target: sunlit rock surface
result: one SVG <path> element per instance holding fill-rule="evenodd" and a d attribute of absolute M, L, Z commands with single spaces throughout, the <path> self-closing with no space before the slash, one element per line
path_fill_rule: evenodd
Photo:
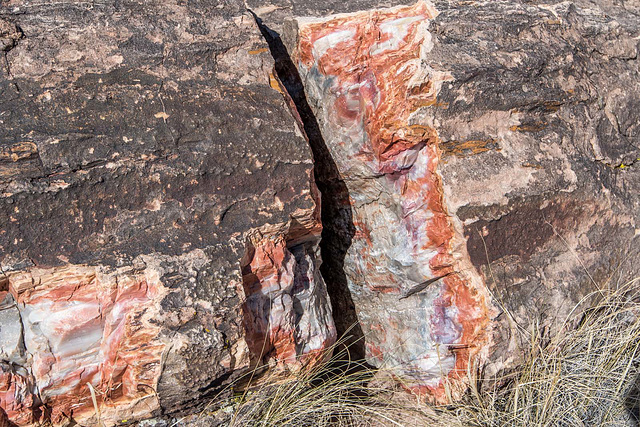
<path fill-rule="evenodd" d="M 0 4 L 0 48 L 4 57 L 0 70 L 0 347 L 0 415 L 19 425 L 44 422 L 98 425 L 89 385 L 94 388 L 101 422 L 110 425 L 201 408 L 221 393 L 231 393 L 230 384 L 260 363 L 285 368 L 312 360 L 336 339 L 331 309 L 318 269 L 321 264 L 317 249 L 322 229 L 310 148 L 273 73 L 273 60 L 255 22 L 242 1 L 187 4 L 166 0 L 154 2 L 38 2 L 14 0 Z"/>
<path fill-rule="evenodd" d="M 308 97 L 321 127 L 325 141 L 349 190 L 355 233 L 344 262 L 345 270 L 367 346 L 367 358 L 371 363 L 390 369 L 414 390 L 428 390 L 440 398 L 444 397 L 442 384 L 445 378 L 458 379 L 464 377 L 469 359 L 487 346 L 488 302 L 483 280 L 472 268 L 461 233 L 447 211 L 438 166 L 441 154 L 438 135 L 432 124 L 425 122 L 426 108 L 435 104 L 442 83 L 452 79 L 449 72 L 432 70 L 426 57 L 433 43 L 429 25 L 437 13 L 430 4 L 419 2 L 413 6 L 333 16 L 319 19 L 296 19 L 291 38 L 298 41 L 292 50 Z M 421 292 L 410 292 L 423 282 L 444 275 Z"/>
<path fill-rule="evenodd" d="M 290 245 L 281 237 L 263 239 L 250 244 L 243 265 L 243 284 L 246 300 L 244 307 L 247 340 L 253 359 L 258 363 L 271 359 L 294 366 L 324 357 L 323 352 L 336 341 L 336 333 L 331 315 L 330 305 L 324 282 L 319 272 L 319 260 L 317 239 Z"/>
<path fill-rule="evenodd" d="M 542 324 L 554 331 L 582 298 L 604 286 L 618 286 L 640 275 L 637 259 L 640 253 L 640 203 L 636 195 L 640 189 L 637 101 L 640 90 L 638 60 L 640 29 L 637 5 L 602 2 L 434 2 L 436 9 L 420 3 L 393 9 L 378 9 L 402 1 L 382 2 L 371 0 L 349 2 L 305 3 L 277 0 L 278 8 L 264 9 L 260 17 L 267 26 L 280 33 L 302 77 L 302 84 L 340 174 L 321 176 L 329 185 L 344 179 L 349 193 L 337 200 L 326 236 L 339 235 L 334 248 L 347 248 L 344 265 L 357 313 L 374 345 L 384 342 L 382 338 L 413 327 L 434 314 L 401 317 L 414 298 L 434 306 L 455 307 L 465 299 L 439 304 L 438 295 L 458 277 L 483 298 L 482 281 L 492 291 L 486 372 L 490 374 L 519 361 L 517 329 Z M 438 275 L 428 250 L 418 259 L 416 248 L 434 238 L 424 231 L 438 221 L 449 238 L 451 265 L 459 274 L 449 277 L 406 299 L 392 301 L 421 279 Z M 442 194 L 425 209 L 410 210 L 421 203 L 412 184 L 420 182 L 425 194 Z M 456 341 L 456 322 L 434 324 L 448 326 L 441 342 Z M 371 326 L 379 311 L 383 318 L 403 318 L 402 322 Z M 437 172 L 417 180 L 416 173 L 421 169 Z M 407 237 L 422 225 L 422 238 Z M 295 18 L 299 16 L 321 17 L 338 12 L 348 13 L 324 18 Z M 428 343 L 438 343 L 429 333 L 421 332 Z M 441 319 L 455 319 L 455 313 L 445 311 Z M 378 354 L 384 361 L 393 358 L 382 349 Z M 281 23 L 293 19 L 295 29 Z M 426 16 L 412 24 L 411 16 Z M 369 345 L 370 360 L 377 351 Z M 370 282 L 382 287 L 371 291 Z M 259 11 L 258 1 L 248 2 Z M 365 260 L 375 260 L 364 269 Z"/>
<path fill-rule="evenodd" d="M 102 419 L 112 421 L 135 418 L 159 408 L 156 392 L 165 344 L 159 337 L 158 314 L 161 299 L 166 293 L 156 274 L 149 272 L 138 273 L 122 271 L 107 275 L 94 267 L 69 266 L 55 269 L 34 269 L 27 273 L 17 273 L 9 276 L 9 289 L 16 303 L 24 330 L 22 360 L 11 360 L 19 368 L 15 373 L 4 372 L 21 378 L 15 379 L 31 386 L 28 392 L 6 393 L 5 404 L 8 408 L 34 400 L 29 404 L 34 420 L 45 421 L 48 417 L 55 423 L 60 423 L 72 416 L 78 421 L 94 415 L 89 386 L 93 387 L 101 407 Z M 9 418 L 13 420 L 15 411 L 8 411 Z"/>
<path fill-rule="evenodd" d="M 356 304 L 340 285 L 346 271 L 369 335 L 369 360 L 384 359 L 415 390 L 440 380 L 429 361 L 436 350 L 453 377 L 462 352 L 481 350 L 463 343 L 475 319 L 461 319 L 465 288 L 478 290 L 471 303 L 486 299 L 478 272 L 491 292 L 493 307 L 486 375 L 518 362 L 517 328 L 545 325 L 553 332 L 580 299 L 600 286 L 617 287 L 640 274 L 640 172 L 638 135 L 640 9 L 633 1 L 434 1 L 435 8 L 401 0 L 231 0 L 223 2 L 9 0 L 0 4 L 0 323 L 0 423 L 29 424 L 54 415 L 35 392 L 40 385 L 51 391 L 46 376 L 35 377 L 26 345 L 40 345 L 45 334 L 27 321 L 9 288 L 9 278 L 89 268 L 109 278 L 155 277 L 150 286 L 161 293 L 158 313 L 154 298 L 143 303 L 155 343 L 164 344 L 155 394 L 159 408 L 146 386 L 154 377 L 133 377 L 142 387 L 104 400 L 97 387 L 97 400 L 108 424 L 138 398 L 153 405 L 141 417 L 156 417 L 161 425 L 180 424 L 189 411 L 201 426 L 200 409 L 258 362 L 281 367 L 313 359 L 334 334 L 317 271 L 319 264 L 332 299 L 338 334 L 355 318 Z M 306 140 L 294 118 L 300 114 L 308 131 L 311 116 L 283 99 L 285 88 L 297 98 L 302 90 L 290 71 L 270 57 L 288 19 L 305 16 L 324 17 L 338 13 L 373 18 L 336 33 L 316 46 L 330 72 L 306 76 L 308 89 L 324 80 L 327 86 L 307 95 L 322 125 L 329 150 Z M 71 416 L 85 425 L 96 425 L 84 388 Z M 420 280 L 455 270 L 451 275 L 404 299 Z M 351 128 L 366 135 L 371 146 L 354 156 Z M 351 31 L 364 48 L 333 55 L 332 43 L 349 47 Z M 359 73 L 358 63 L 369 65 L 372 73 L 361 73 L 362 83 L 334 66 L 339 63 Z M 124 316 L 125 330 L 138 337 L 137 318 Z M 399 9 L 373 11 L 400 4 L 410 5 L 407 16 L 391 18 Z M 320 247 L 324 264 L 317 257 L 320 208 L 325 222 Z M 50 364 L 53 374 L 74 369 L 57 359 Z M 327 89 L 344 85 L 358 88 L 339 97 Z M 401 351 L 384 353 L 387 334 Z M 67 349 L 71 335 L 62 334 L 55 349 Z M 401 104 L 375 104 L 376 97 L 396 98 Z M 90 376 L 91 385 L 119 367 Z M 367 277 L 383 280 L 380 288 L 367 287 Z M 45 398 L 65 405 L 68 399 L 45 393 Z M 265 25 L 262 36 L 247 8 Z M 77 296 L 96 292 L 97 279 Z M 89 354 L 67 354 L 74 360 L 90 360 Z M 337 147 L 331 137 L 341 134 L 346 145 Z M 71 409 L 58 406 L 54 413 L 61 417 Z M 406 330 L 418 331 L 404 345 Z M 412 362 L 407 354 L 430 356 Z M 346 16 L 324 19 L 337 25 Z M 375 322 L 377 309 L 388 323 Z M 367 237 L 388 254 L 380 254 Z M 443 235 L 432 233 L 439 222 Z M 372 122 L 355 123 L 366 115 Z"/>

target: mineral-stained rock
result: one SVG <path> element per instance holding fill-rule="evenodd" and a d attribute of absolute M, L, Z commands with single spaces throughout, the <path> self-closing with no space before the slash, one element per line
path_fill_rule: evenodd
<path fill-rule="evenodd" d="M 243 266 L 243 285 L 246 298 L 244 306 L 247 340 L 252 356 L 259 361 L 270 356 L 285 363 L 294 364 L 298 362 L 306 363 L 324 357 L 323 351 L 332 345 L 336 338 L 332 323 L 331 312 L 328 308 L 328 299 L 322 278 L 319 273 L 318 256 L 318 246 L 316 242 L 306 242 L 296 245 L 287 244 L 281 237 L 265 239 L 249 246 Z"/>
<path fill-rule="evenodd" d="M 102 273 L 94 267 L 66 266 L 44 270 L 35 268 L 28 272 L 9 275 L 10 290 L 16 301 L 24 329 L 23 337 L 26 360 L 17 366 L 30 366 L 29 374 L 19 379 L 32 386 L 30 400 L 39 400 L 49 407 L 51 421 L 58 423 L 71 416 L 79 420 L 88 411 L 94 412 L 89 386 L 94 388 L 102 405 L 102 414 L 105 419 L 136 418 L 160 407 L 155 392 L 161 372 L 162 355 L 166 345 L 159 337 L 158 314 L 160 303 L 166 293 L 157 276 L 150 272 L 139 274 L 123 271 L 111 275 Z M 25 401 L 24 395 L 15 394 L 13 399 Z M 118 417 L 111 414 L 117 407 Z M 14 402 L 6 401 L 9 406 Z"/>
<path fill-rule="evenodd" d="M 472 267 L 466 252 L 461 229 L 455 227 L 443 203 L 443 188 L 437 170 L 440 154 L 435 127 L 416 121 L 416 114 L 422 108 L 435 104 L 440 85 L 451 78 L 449 73 L 431 69 L 425 57 L 433 45 L 428 26 L 437 13 L 428 3 L 420 2 L 413 6 L 318 19 L 297 19 L 297 42 L 294 56 L 329 147 L 351 195 L 355 233 L 345 260 L 345 268 L 359 319 L 366 338 L 367 356 L 372 363 L 385 366 L 404 379 L 405 384 L 415 390 L 428 389 L 440 397 L 444 396 L 443 377 L 462 377 L 472 354 L 478 353 L 487 343 L 488 305 L 483 281 Z M 441 277 L 421 292 L 420 283 Z"/>
<path fill-rule="evenodd" d="M 640 267 L 632 261 L 640 251 L 640 205 L 636 196 L 640 188 L 638 116 L 633 107 L 640 92 L 638 64 L 639 11 L 604 2 L 543 4 L 511 2 L 423 2 L 383 10 L 376 0 L 326 6 L 332 12 L 350 12 L 331 16 L 293 19 L 288 27 L 277 23 L 287 17 L 289 2 L 284 0 L 262 14 L 262 22 L 280 32 L 299 71 L 306 95 L 348 193 L 335 226 L 325 223 L 326 232 L 351 221 L 355 231 L 345 243 L 344 268 L 357 315 L 364 329 L 368 361 L 393 369 L 406 383 L 434 388 L 444 374 L 459 377 L 469 355 L 484 349 L 490 372 L 512 362 L 515 355 L 512 328 L 537 322 L 553 326 L 587 293 L 638 276 Z M 424 280 L 455 272 L 404 299 Z M 294 10 L 324 16 L 320 6 L 314 3 Z"/>
<path fill-rule="evenodd" d="M 0 7 L 0 425 L 48 420 L 96 425 L 89 384 L 94 390 L 100 417 L 105 424 L 185 410 L 222 390 L 256 364 L 284 365 L 316 360 L 336 336 L 318 254 L 320 232 L 323 269 L 340 332 L 359 316 L 370 362 L 388 367 L 413 389 L 443 398 L 442 378 L 447 375 L 454 393 L 470 356 L 481 355 L 497 370 L 515 357 L 512 328 L 538 322 L 551 325 L 594 287 L 615 285 L 640 274 L 637 258 L 640 244 L 640 149 L 638 121 L 640 13 L 634 2 L 578 1 L 407 2 L 402 0 L 291 0 L 206 2 L 109 0 L 88 2 L 9 0 Z M 247 7 L 267 26 L 282 34 L 285 20 L 303 16 L 285 37 L 305 83 L 310 110 L 275 32 L 261 26 L 267 45 Z M 312 149 L 297 126 L 301 117 Z"/>
<path fill-rule="evenodd" d="M 40 408 L 41 402 L 34 392 L 35 388 L 30 375 L 26 370 L 3 364 L 0 371 L 0 403 L 2 406 L 2 413 L 0 413 L 0 425 L 5 425 L 10 421 L 18 425 L 24 425 L 34 423 L 40 420 Z"/>
<path fill-rule="evenodd" d="M 0 5 L 0 244 L 0 406 L 10 421 L 22 425 L 49 419 L 57 425 L 71 419 L 85 426 L 98 423 L 89 387 L 93 387 L 101 420 L 107 424 L 183 410 L 216 394 L 257 363 L 290 364 L 313 359 L 335 340 L 331 309 L 319 269 L 317 250 L 321 228 L 310 150 L 273 72 L 273 60 L 252 16 L 246 12 L 243 2 L 116 1 L 84 2 L 11 0 Z"/>

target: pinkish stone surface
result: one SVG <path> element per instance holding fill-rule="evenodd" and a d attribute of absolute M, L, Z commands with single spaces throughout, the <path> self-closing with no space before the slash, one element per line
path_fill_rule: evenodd
<path fill-rule="evenodd" d="M 459 377 L 469 355 L 481 354 L 491 340 L 489 373 L 513 364 L 519 355 L 508 315 L 494 318 L 492 340 L 481 333 L 487 318 L 483 280 L 525 330 L 535 322 L 553 324 L 598 283 L 623 283 L 639 275 L 640 224 L 638 118 L 638 46 L 640 24 L 628 2 L 437 2 L 439 15 L 427 4 L 376 11 L 401 0 L 293 0 L 202 2 L 154 1 L 42 2 L 11 0 L 0 3 L 0 50 L 6 60 L 0 67 L 0 368 L 0 427 L 11 421 L 23 425 L 51 418 L 63 424 L 71 410 L 79 425 L 96 425 L 84 380 L 94 384 L 104 424 L 158 415 L 166 421 L 179 412 L 196 412 L 258 363 L 285 365 L 310 360 L 332 341 L 331 309 L 318 276 L 319 202 L 313 182 L 315 173 L 323 198 L 322 267 L 341 333 L 354 317 L 354 304 L 365 329 L 370 360 L 391 369 L 415 390 L 442 396 L 441 377 Z M 331 153 L 308 144 L 282 95 L 286 88 L 301 106 L 288 74 L 271 59 L 277 34 L 257 27 L 248 7 L 273 31 L 280 32 L 285 18 L 351 13 L 317 20 L 300 20 L 307 57 L 300 68 Z M 448 277 L 404 299 L 421 281 L 447 273 Z M 26 273 L 23 290 L 9 293 L 9 279 Z M 300 110 L 303 126 L 313 140 L 313 114 Z M 343 298 L 342 285 L 345 265 L 354 300 Z M 157 354 L 163 344 L 160 376 L 155 382 Z M 95 302 L 105 307 L 103 320 L 95 319 Z M 50 273 L 60 278 L 31 282 L 28 276 L 44 277 Z M 120 288 L 113 298 L 103 286 Z M 14 295 L 26 303 L 16 307 Z"/>
<path fill-rule="evenodd" d="M 157 314 L 157 305 L 166 292 L 153 273 L 138 273 L 123 271 L 107 274 L 94 267 L 67 266 L 53 269 L 33 269 L 28 272 L 9 275 L 9 288 L 18 309 L 24 330 L 24 359 L 21 370 L 15 373 L 3 372 L 4 384 L 2 402 L 10 420 L 20 425 L 38 420 L 38 415 L 47 412 L 52 422 L 57 424 L 69 419 L 80 421 L 95 414 L 90 394 L 89 385 L 95 390 L 104 421 L 132 418 L 158 408 L 156 389 L 161 370 L 161 358 L 166 345 L 158 337 L 159 328 L 152 323 Z"/>
<path fill-rule="evenodd" d="M 23 368 L 14 373 L 14 368 L 10 366 L 3 366 L 0 370 L 0 406 L 4 412 L 3 417 L 17 425 L 27 425 L 41 421 L 40 414 L 41 414 L 40 401 L 37 395 L 34 394 L 35 388 L 32 378 Z M 0 418 L 0 425 L 4 425 L 1 421 Z"/>
<path fill-rule="evenodd" d="M 326 143 L 349 190 L 356 232 L 344 263 L 349 285 L 365 336 L 368 361 L 389 368 L 412 389 L 419 392 L 427 391 L 438 399 L 444 399 L 443 379 L 457 380 L 464 377 L 469 361 L 487 346 L 488 304 L 484 283 L 469 262 L 461 232 L 447 212 L 438 167 L 440 156 L 439 140 L 435 128 L 419 120 L 421 110 L 435 104 L 440 86 L 452 77 L 446 72 L 434 71 L 424 59 L 433 44 L 428 25 L 437 13 L 430 4 L 421 1 L 412 6 L 333 16 L 321 19 L 301 18 L 296 20 L 297 31 L 293 57 L 297 62 L 306 91 L 320 124 Z M 444 274 L 448 275 L 423 291 L 402 299 L 410 290 L 422 282 Z"/>
<path fill-rule="evenodd" d="M 336 333 L 331 314 L 331 307 L 323 280 L 319 273 L 319 260 L 317 242 L 312 240 L 288 247 L 286 240 L 281 237 L 264 238 L 251 244 L 246 256 L 243 269 L 243 284 L 246 300 L 244 305 L 246 337 L 254 364 L 269 360 L 293 366 L 321 358 L 324 351 L 336 341 Z"/>

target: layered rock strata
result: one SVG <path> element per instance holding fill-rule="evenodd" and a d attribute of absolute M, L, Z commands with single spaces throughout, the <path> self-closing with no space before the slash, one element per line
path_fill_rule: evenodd
<path fill-rule="evenodd" d="M 344 262 L 347 279 L 365 339 L 367 361 L 390 370 L 415 392 L 428 391 L 438 399 L 444 399 L 444 383 L 456 390 L 456 381 L 465 376 L 468 362 L 487 345 L 488 303 L 483 280 L 474 270 L 466 253 L 465 240 L 447 210 L 438 165 L 441 156 L 440 141 L 433 125 L 424 122 L 424 111 L 436 103 L 440 85 L 452 78 L 448 72 L 431 69 L 426 56 L 433 44 L 429 26 L 436 15 L 435 9 L 423 1 L 411 6 L 333 16 L 319 19 L 296 18 L 287 37 L 296 41 L 292 51 L 309 99 L 321 127 L 326 144 L 349 191 L 355 232 Z"/>

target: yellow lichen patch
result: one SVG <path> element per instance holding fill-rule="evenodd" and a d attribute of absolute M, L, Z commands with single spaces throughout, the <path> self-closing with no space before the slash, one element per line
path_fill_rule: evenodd
<path fill-rule="evenodd" d="M 25 159 L 29 158 L 37 154 L 38 149 L 36 144 L 32 142 L 26 141 L 22 141 L 4 147 L 0 147 L 0 161 L 9 161 L 14 162 Z"/>
<path fill-rule="evenodd" d="M 524 162 L 525 163 L 521 163 L 521 166 L 526 168 L 543 169 L 543 165 L 542 167 L 541 165 L 532 163 Z"/>
<path fill-rule="evenodd" d="M 282 84 L 278 78 L 271 72 L 270 74 L 269 72 L 269 83 L 271 87 L 282 94 L 284 94 L 285 90 Z"/>
<path fill-rule="evenodd" d="M 545 110 L 549 112 L 554 112 L 558 110 L 563 104 L 563 102 L 559 101 L 545 101 L 543 104 Z"/>
<path fill-rule="evenodd" d="M 542 130 L 547 127 L 547 123 L 545 122 L 533 122 L 535 123 L 530 123 L 518 125 L 511 126 L 509 129 L 512 131 L 527 132 L 537 132 Z"/>
<path fill-rule="evenodd" d="M 415 106 L 419 108 L 426 107 L 434 106 L 438 106 L 438 104 L 435 98 L 429 98 L 431 99 L 414 100 L 413 102 Z"/>
<path fill-rule="evenodd" d="M 411 125 L 406 128 L 409 134 L 413 136 L 419 137 L 423 137 L 429 135 L 431 138 L 431 136 L 435 136 L 435 130 L 431 127 L 422 125 L 414 124 L 415 125 Z"/>

